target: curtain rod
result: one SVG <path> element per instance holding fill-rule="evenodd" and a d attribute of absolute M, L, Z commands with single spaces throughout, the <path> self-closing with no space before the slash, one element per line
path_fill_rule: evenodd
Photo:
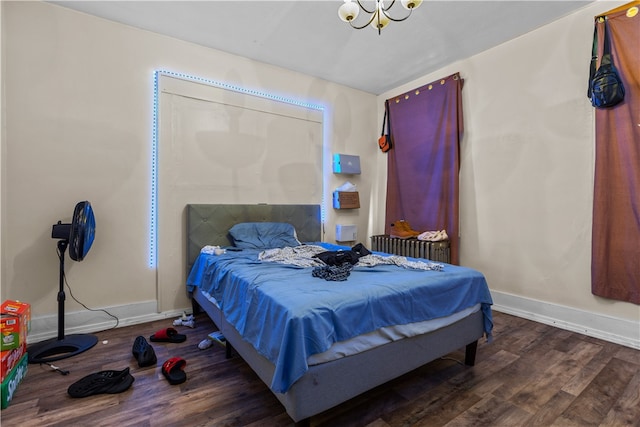
<path fill-rule="evenodd" d="M 608 16 L 607 15 L 615 13 L 629 9 L 634 6 L 636 7 L 640 6 L 640 0 L 637 0 L 618 7 L 608 11 L 602 14 L 598 15 L 595 16 L 595 19 L 604 19 Z"/>

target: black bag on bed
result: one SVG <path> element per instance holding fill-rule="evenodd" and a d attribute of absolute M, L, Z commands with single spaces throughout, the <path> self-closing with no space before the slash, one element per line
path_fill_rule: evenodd
<path fill-rule="evenodd" d="M 353 265 L 357 263 L 359 256 L 351 251 L 326 251 L 318 254 L 314 256 L 322 261 L 326 264 L 330 266 L 340 266 L 346 263 Z"/>
<path fill-rule="evenodd" d="M 326 264 L 332 266 L 340 266 L 346 263 L 353 265 L 357 263 L 360 257 L 367 255 L 371 253 L 363 244 L 359 243 L 347 251 L 340 250 L 338 251 L 330 251 L 322 252 L 314 256 L 322 261 Z"/>

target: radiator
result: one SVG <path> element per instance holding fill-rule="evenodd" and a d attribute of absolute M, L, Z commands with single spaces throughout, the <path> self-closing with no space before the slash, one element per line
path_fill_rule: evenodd
<path fill-rule="evenodd" d="M 383 252 L 403 256 L 417 258 L 423 258 L 435 261 L 450 263 L 450 248 L 449 241 L 430 242 L 413 239 L 404 239 L 392 238 L 388 235 L 376 235 L 371 237 L 371 250 L 376 251 Z"/>

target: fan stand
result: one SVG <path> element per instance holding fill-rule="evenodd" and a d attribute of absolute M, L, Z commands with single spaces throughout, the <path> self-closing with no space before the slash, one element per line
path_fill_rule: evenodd
<path fill-rule="evenodd" d="M 64 330 L 64 302 L 66 298 L 64 290 L 64 255 L 69 243 L 69 240 L 58 240 L 58 246 L 60 262 L 59 285 L 59 291 L 57 296 L 58 306 L 58 337 L 30 345 L 27 350 L 29 363 L 47 363 L 71 357 L 83 352 L 95 346 L 98 340 L 96 336 L 89 334 L 74 334 L 65 337 Z"/>

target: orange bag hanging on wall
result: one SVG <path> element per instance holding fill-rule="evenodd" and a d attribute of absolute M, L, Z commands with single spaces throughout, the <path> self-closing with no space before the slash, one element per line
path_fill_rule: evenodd
<path fill-rule="evenodd" d="M 385 101 L 385 110 L 382 127 L 381 136 L 378 141 L 378 145 L 382 152 L 388 152 L 392 147 L 392 141 L 390 133 L 390 117 L 388 117 L 388 101 Z M 386 126 L 386 135 L 385 132 L 385 124 Z"/>

